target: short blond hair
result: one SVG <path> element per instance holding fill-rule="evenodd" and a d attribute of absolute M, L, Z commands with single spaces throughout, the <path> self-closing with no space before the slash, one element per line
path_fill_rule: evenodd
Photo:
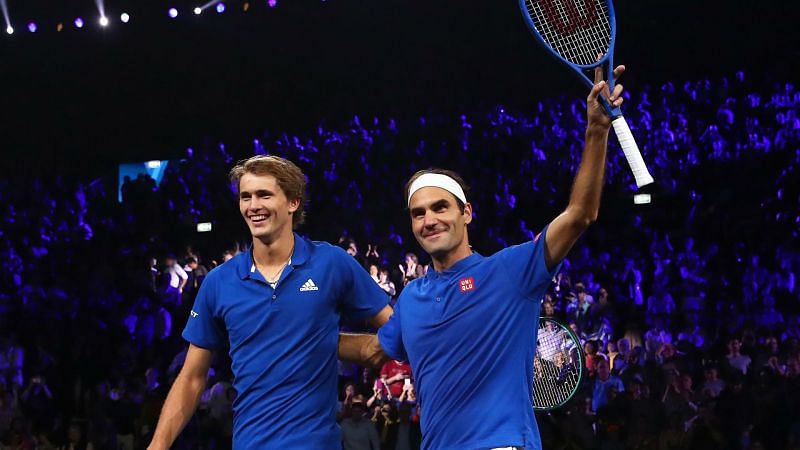
<path fill-rule="evenodd" d="M 305 221 L 306 179 L 301 169 L 291 161 L 277 156 L 257 155 L 240 161 L 231 170 L 229 174 L 231 182 L 236 184 L 238 191 L 241 178 L 246 173 L 260 176 L 269 175 L 274 176 L 278 185 L 290 201 L 295 199 L 299 199 L 299 205 L 293 216 L 292 226 L 295 230 Z"/>

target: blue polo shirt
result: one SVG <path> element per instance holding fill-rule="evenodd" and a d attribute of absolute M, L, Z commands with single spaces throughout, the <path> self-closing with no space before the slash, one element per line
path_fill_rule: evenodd
<path fill-rule="evenodd" d="M 407 285 L 397 302 L 393 316 L 378 332 L 382 348 L 393 358 L 409 361 L 415 375 L 421 411 L 422 448 L 440 450 L 472 450 L 508 446 L 523 446 L 526 450 L 541 449 L 541 443 L 532 405 L 533 391 L 533 363 L 537 338 L 540 302 L 560 264 L 551 271 L 547 270 L 544 255 L 545 228 L 537 240 L 505 249 L 489 257 L 473 254 L 440 273 L 433 271 Z"/>
<path fill-rule="evenodd" d="M 289 264 L 273 290 L 253 264 L 251 250 L 241 253 L 208 274 L 198 294 L 183 335 L 186 340 L 197 346 L 210 349 L 221 349 L 229 342 L 235 389 L 233 447 L 237 449 L 341 449 L 340 430 L 336 422 L 338 326 L 341 313 L 353 321 L 375 316 L 388 302 L 388 297 L 354 259 L 338 247 L 305 239 L 295 234 L 295 248 Z"/>

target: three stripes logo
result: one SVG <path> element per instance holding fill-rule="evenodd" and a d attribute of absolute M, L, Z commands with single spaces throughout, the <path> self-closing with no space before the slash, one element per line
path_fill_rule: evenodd
<path fill-rule="evenodd" d="M 315 284 L 312 279 L 309 278 L 300 288 L 299 291 L 301 292 L 314 291 L 318 291 L 319 287 L 315 285 Z"/>

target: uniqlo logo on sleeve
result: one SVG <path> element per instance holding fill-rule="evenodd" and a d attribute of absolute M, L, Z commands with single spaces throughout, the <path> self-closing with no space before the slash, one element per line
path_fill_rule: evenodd
<path fill-rule="evenodd" d="M 463 292 L 462 293 L 474 290 L 475 286 L 474 280 L 473 276 L 468 278 L 462 279 L 459 282 L 460 292 Z"/>

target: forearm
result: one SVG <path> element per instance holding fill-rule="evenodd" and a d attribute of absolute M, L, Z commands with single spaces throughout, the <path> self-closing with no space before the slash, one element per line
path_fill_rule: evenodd
<path fill-rule="evenodd" d="M 579 169 L 575 177 L 567 211 L 583 224 L 587 226 L 597 218 L 600 202 L 604 178 L 606 162 L 607 143 L 609 131 L 606 127 L 591 126 L 586 129 L 585 145 Z"/>
<path fill-rule="evenodd" d="M 176 379 L 164 403 L 152 441 L 148 449 L 168 449 L 172 444 L 193 415 L 199 403 L 200 398 L 206 385 L 206 379 L 202 377 L 194 377 L 180 374 Z"/>
<path fill-rule="evenodd" d="M 354 334 L 340 333 L 339 338 L 339 358 L 345 361 L 353 362 L 363 366 L 374 367 L 379 367 L 389 359 L 382 349 L 376 335 L 364 334 Z"/>

